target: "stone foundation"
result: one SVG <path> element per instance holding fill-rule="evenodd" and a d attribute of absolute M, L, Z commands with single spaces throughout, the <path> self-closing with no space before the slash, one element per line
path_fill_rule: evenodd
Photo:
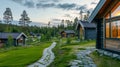
<path fill-rule="evenodd" d="M 120 55 L 115 53 L 111 53 L 113 52 L 103 50 L 97 49 L 97 52 L 100 53 L 101 56 L 105 55 L 110 57 L 119 59 L 120 61 Z"/>

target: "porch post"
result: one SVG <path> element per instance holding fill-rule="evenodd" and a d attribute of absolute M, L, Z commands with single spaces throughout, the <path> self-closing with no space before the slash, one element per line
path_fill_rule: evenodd
<path fill-rule="evenodd" d="M 97 35 L 96 48 L 98 49 L 102 49 L 104 44 L 104 40 L 103 42 L 104 38 L 104 33 L 103 35 L 104 30 L 102 29 L 104 29 L 103 25 L 104 27 L 103 18 L 99 19 L 96 19 L 97 25 Z"/>

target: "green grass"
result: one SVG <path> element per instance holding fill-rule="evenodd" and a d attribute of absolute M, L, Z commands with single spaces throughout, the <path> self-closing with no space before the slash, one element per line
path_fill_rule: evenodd
<path fill-rule="evenodd" d="M 76 57 L 75 55 L 70 53 L 71 49 L 72 48 L 63 48 L 65 47 L 59 48 L 57 45 L 56 48 L 53 49 L 54 52 L 56 57 L 54 61 L 49 67 L 67 67 L 70 60 L 71 61 L 73 59 L 77 58 Z"/>
<path fill-rule="evenodd" d="M 96 52 L 94 52 L 90 55 L 93 59 L 94 61 L 97 65 L 97 67 L 120 67 L 120 60 L 106 56 L 100 56 L 100 54 L 99 53 L 95 51 Z"/>
<path fill-rule="evenodd" d="M 38 60 L 42 55 L 44 48 L 45 48 L 51 45 L 51 43 L 49 42 L 45 43 L 39 43 L 39 44 L 35 46 L 23 47 L 18 47 L 5 51 L 7 50 L 3 51 L 5 50 L 1 50 L 0 55 L 0 67 L 25 67 L 25 66 L 34 62 Z"/>

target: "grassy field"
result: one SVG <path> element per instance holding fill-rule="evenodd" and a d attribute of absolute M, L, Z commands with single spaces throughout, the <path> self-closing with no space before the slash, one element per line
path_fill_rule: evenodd
<path fill-rule="evenodd" d="M 90 55 L 93 59 L 94 61 L 97 65 L 97 67 L 120 67 L 120 60 L 117 60 L 117 59 L 106 56 L 100 56 L 100 54 L 99 53 L 95 51 L 96 52 L 94 52 Z"/>
<path fill-rule="evenodd" d="M 51 45 L 51 42 L 48 42 L 44 43 L 36 43 L 36 45 L 32 46 L 34 45 L 27 47 L 15 47 L 11 49 L 7 50 L 0 50 L 0 67 L 25 67 L 25 66 L 34 62 L 38 60 L 42 55 L 44 48 L 45 48 Z"/>
<path fill-rule="evenodd" d="M 88 47 L 92 47 L 90 46 L 94 47 L 95 45 L 95 41 L 91 40 L 93 41 L 88 41 L 78 42 L 74 42 L 74 40 L 72 40 L 70 44 L 66 44 L 65 41 L 66 43 L 66 39 L 62 39 L 62 43 L 58 42 L 57 46 L 53 49 L 54 52 L 56 57 L 54 61 L 49 67 L 66 67 L 70 66 L 68 65 L 71 60 L 76 59 L 75 52 L 80 51 L 78 50 L 82 50 L 87 46 Z"/>

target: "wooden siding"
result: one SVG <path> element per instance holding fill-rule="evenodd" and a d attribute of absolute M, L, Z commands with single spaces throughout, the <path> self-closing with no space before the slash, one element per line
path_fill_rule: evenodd
<path fill-rule="evenodd" d="M 106 45 L 104 47 L 107 49 L 116 50 L 114 51 L 119 51 L 120 53 L 120 40 L 107 39 L 106 39 L 105 43 L 106 41 Z"/>
<path fill-rule="evenodd" d="M 89 29 L 91 28 L 86 28 L 85 31 L 85 39 L 88 39 L 86 40 L 91 39 L 96 39 L 96 28 L 93 28 Z"/>

